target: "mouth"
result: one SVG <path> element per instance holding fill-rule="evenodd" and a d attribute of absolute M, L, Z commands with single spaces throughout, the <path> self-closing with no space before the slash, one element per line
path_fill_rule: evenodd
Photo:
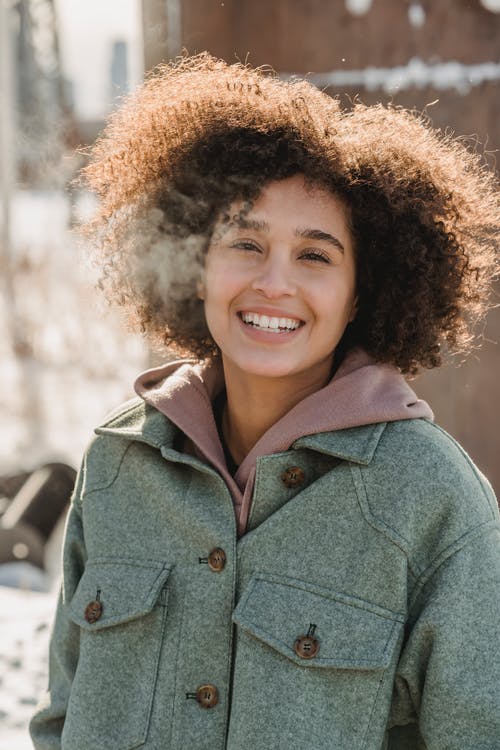
<path fill-rule="evenodd" d="M 248 312 L 240 312 L 238 315 L 245 325 L 262 331 L 279 334 L 293 331 L 303 326 L 305 322 L 299 319 L 287 317 L 282 317 L 263 315 L 250 311 Z"/>

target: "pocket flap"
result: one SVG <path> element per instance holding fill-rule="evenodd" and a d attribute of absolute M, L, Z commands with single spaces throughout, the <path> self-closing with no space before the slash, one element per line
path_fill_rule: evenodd
<path fill-rule="evenodd" d="M 389 664 L 393 650 L 404 621 L 403 615 L 353 597 L 346 595 L 296 579 L 268 574 L 254 573 L 233 614 L 233 621 L 250 634 L 301 666 L 369 670 L 386 668 Z M 306 659 L 295 654 L 294 645 L 297 638 L 308 633 L 311 625 L 315 625 L 313 637 L 319 642 L 319 650 L 314 658 Z"/>
<path fill-rule="evenodd" d="M 157 601 L 170 573 L 171 566 L 159 561 L 113 558 L 100 558 L 88 561 L 75 593 L 68 607 L 68 613 L 71 620 L 84 629 L 96 630 L 123 623 L 144 615 L 152 610 Z M 97 601 L 100 603 L 94 609 L 93 617 L 88 615 L 88 606 Z"/>

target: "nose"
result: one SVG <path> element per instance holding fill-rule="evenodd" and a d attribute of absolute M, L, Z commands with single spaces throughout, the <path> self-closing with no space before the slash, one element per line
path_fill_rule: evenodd
<path fill-rule="evenodd" d="M 293 278 L 292 270 L 286 261 L 277 257 L 269 256 L 265 261 L 256 274 L 252 283 L 252 288 L 270 299 L 274 299 L 284 296 L 293 296 L 296 292 L 296 284 Z"/>

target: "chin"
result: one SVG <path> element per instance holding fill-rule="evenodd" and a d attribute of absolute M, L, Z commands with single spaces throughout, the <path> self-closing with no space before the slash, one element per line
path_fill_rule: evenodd
<path fill-rule="evenodd" d="M 258 377 L 279 378 L 296 375 L 299 370 L 289 364 L 277 362 L 266 362 L 261 359 L 243 362 L 238 364 L 239 369 L 246 374 Z"/>

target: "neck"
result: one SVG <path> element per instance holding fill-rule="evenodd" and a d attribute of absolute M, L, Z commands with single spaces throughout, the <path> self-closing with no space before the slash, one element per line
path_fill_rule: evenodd
<path fill-rule="evenodd" d="M 325 363 L 325 368 L 311 376 L 310 372 L 300 373 L 292 378 L 273 378 L 250 375 L 236 370 L 223 360 L 227 399 L 222 421 L 222 427 L 226 444 L 235 462 L 240 464 L 253 447 L 266 432 L 298 403 L 327 384 L 330 378 L 331 362 Z"/>

